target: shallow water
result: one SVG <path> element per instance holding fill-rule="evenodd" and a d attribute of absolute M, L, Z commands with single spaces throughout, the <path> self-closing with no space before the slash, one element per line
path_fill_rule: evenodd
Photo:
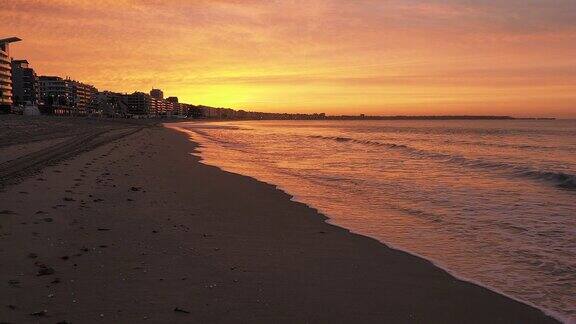
<path fill-rule="evenodd" d="M 565 320 L 572 321 L 576 316 L 576 121 L 493 121 L 244 121 L 177 124 L 179 128 L 188 132 L 201 146 L 199 153 L 205 163 L 274 184 L 330 217 L 330 222 L 378 239 L 394 247 L 425 257 L 459 277 L 470 280 L 536 306 Z"/>

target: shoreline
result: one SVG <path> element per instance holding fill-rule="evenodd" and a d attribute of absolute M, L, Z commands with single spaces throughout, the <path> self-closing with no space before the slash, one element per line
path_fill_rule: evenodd
<path fill-rule="evenodd" d="M 0 194 L 0 279 L 3 295 L 9 296 L 0 309 L 0 320 L 12 322 L 35 321 L 44 316 L 51 321 L 94 322 L 110 321 L 135 322 L 146 320 L 153 322 L 235 322 L 239 321 L 320 322 L 502 322 L 543 323 L 556 321 L 539 310 L 471 283 L 458 280 L 430 262 L 391 248 L 374 239 L 356 234 L 326 222 L 329 218 L 301 203 L 293 201 L 291 196 L 272 185 L 203 164 L 193 153 L 197 146 L 181 133 L 155 125 L 40 170 L 38 175 L 6 187 Z"/>
<path fill-rule="evenodd" d="M 570 319 L 555 311 L 540 307 L 528 301 L 510 295 L 496 288 L 478 281 L 459 274 L 451 270 L 440 262 L 404 248 L 366 234 L 358 232 L 337 223 L 338 222 L 327 213 L 318 208 L 303 201 L 295 195 L 291 193 L 289 189 L 270 182 L 265 181 L 252 176 L 223 169 L 219 166 L 207 163 L 203 160 L 200 152 L 196 149 L 192 154 L 199 158 L 199 163 L 218 168 L 224 172 L 250 178 L 262 183 L 272 186 L 290 196 L 292 201 L 303 204 L 316 211 L 324 218 L 324 222 L 329 225 L 338 227 L 350 232 L 351 234 L 361 236 L 375 240 L 381 244 L 386 248 L 396 250 L 430 262 L 432 265 L 446 272 L 457 279 L 489 290 L 526 305 L 532 307 L 557 320 L 563 323 L 572 323 Z M 200 148 L 202 145 L 193 139 L 186 130 L 178 126 L 178 123 L 165 123 L 165 127 L 169 128 L 187 135 L 192 143 Z M 223 123 L 225 120 L 221 120 Z"/>

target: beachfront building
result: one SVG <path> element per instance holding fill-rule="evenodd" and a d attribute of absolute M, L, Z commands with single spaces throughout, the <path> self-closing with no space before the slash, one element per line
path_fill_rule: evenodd
<path fill-rule="evenodd" d="M 151 114 L 157 116 L 166 116 L 167 114 L 167 103 L 165 100 L 152 97 L 151 98 Z"/>
<path fill-rule="evenodd" d="M 178 97 L 171 96 L 173 97 L 169 97 L 166 99 L 168 106 L 168 113 L 173 116 L 186 116 L 186 112 L 185 114 L 184 111 L 183 106 L 185 105 L 179 103 Z"/>
<path fill-rule="evenodd" d="M 64 79 L 57 76 L 39 76 L 40 94 L 41 98 L 44 102 L 44 112 L 59 115 L 85 115 L 91 112 L 94 108 L 96 96 L 98 92 L 95 87 L 69 78 Z"/>
<path fill-rule="evenodd" d="M 40 98 L 39 79 L 33 68 L 31 68 L 27 60 L 12 60 L 12 82 L 13 104 L 15 106 L 23 107 L 29 104 L 35 106 L 39 104 Z"/>
<path fill-rule="evenodd" d="M 67 80 L 57 76 L 39 76 L 40 96 L 45 105 L 42 108 L 43 113 L 63 115 L 70 111 L 72 96 L 72 88 L 71 83 Z"/>
<path fill-rule="evenodd" d="M 197 105 L 196 107 L 195 105 L 181 103 L 180 106 L 181 112 L 181 116 L 184 116 L 197 119 L 202 117 L 201 116 L 201 112 Z"/>
<path fill-rule="evenodd" d="M 141 92 L 135 92 L 125 96 L 125 100 L 129 108 L 129 114 L 140 117 L 170 117 L 182 114 L 182 104 L 178 103 L 178 97 L 170 97 L 166 99 L 163 99 L 163 92 L 158 89 L 152 89 L 149 94 Z"/>
<path fill-rule="evenodd" d="M 11 43 L 20 41 L 22 40 L 16 37 L 0 39 L 0 112 L 10 112 L 13 104 L 12 95 L 12 88 L 11 65 L 11 61 L 9 47 Z"/>
<path fill-rule="evenodd" d="M 95 100 L 98 93 L 97 88 L 91 85 L 76 81 L 71 80 L 72 88 L 72 103 L 75 111 L 77 115 L 85 115 L 91 113 L 95 110 Z"/>
<path fill-rule="evenodd" d="M 129 94 L 123 95 L 123 99 L 126 103 L 128 107 L 128 115 L 138 118 L 147 117 L 189 117 L 189 111 L 193 106 L 188 104 L 180 103 L 177 97 L 169 97 L 165 99 L 159 99 L 164 96 L 162 91 L 158 89 L 152 89 L 150 93 L 136 92 Z"/>
<path fill-rule="evenodd" d="M 134 116 L 141 116 L 139 117 L 148 116 L 151 114 L 151 99 L 152 99 L 150 95 L 142 92 L 135 92 L 125 96 L 125 101 L 128 106 L 128 113 Z"/>
<path fill-rule="evenodd" d="M 108 91 L 98 92 L 95 102 L 95 109 L 98 114 L 108 117 L 119 118 L 124 118 L 129 116 L 130 108 L 126 100 L 127 95 L 121 93 L 117 93 Z"/>

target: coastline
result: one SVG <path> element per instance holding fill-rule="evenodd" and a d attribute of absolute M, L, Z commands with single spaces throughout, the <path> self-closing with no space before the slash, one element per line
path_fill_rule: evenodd
<path fill-rule="evenodd" d="M 0 305 L 0 321 L 17 322 L 35 321 L 44 317 L 50 321 L 87 322 L 113 321 L 118 322 L 239 322 L 460 322 L 539 323 L 556 322 L 541 311 L 471 283 L 459 280 L 427 261 L 404 252 L 392 249 L 375 240 L 327 223 L 327 218 L 273 186 L 248 177 L 234 174 L 201 163 L 199 158 L 191 154 L 197 146 L 185 134 L 161 127 L 149 127 L 45 168 L 36 176 L 26 178 L 0 192 L 0 280 L 6 305 Z"/>
<path fill-rule="evenodd" d="M 544 312 L 546 315 L 564 323 L 573 323 L 572 319 L 563 314 L 550 309 L 543 308 L 529 301 L 518 298 L 503 291 L 497 288 L 461 274 L 451 269 L 440 261 L 418 253 L 400 245 L 396 245 L 392 243 L 372 235 L 352 229 L 343 224 L 338 223 L 338 220 L 329 216 L 329 211 L 325 211 L 295 194 L 291 192 L 290 188 L 284 187 L 279 185 L 259 178 L 254 176 L 241 173 L 226 169 L 214 164 L 204 161 L 200 150 L 195 150 L 193 154 L 199 158 L 199 162 L 209 166 L 214 166 L 225 172 L 247 177 L 266 184 L 271 185 L 290 196 L 292 201 L 303 204 L 316 211 L 325 219 L 325 223 L 334 226 L 344 229 L 352 234 L 370 238 L 375 240 L 382 244 L 384 247 L 403 252 L 418 258 L 428 261 L 435 267 L 439 268 L 459 280 L 473 284 L 491 291 Z M 190 131 L 179 126 L 178 123 L 165 123 L 165 126 L 173 129 L 187 135 L 194 144 L 198 147 L 203 146 L 199 142 L 192 137 Z M 528 118 L 518 118 L 515 120 L 531 120 Z M 220 120 L 217 122 L 225 122 L 228 120 Z M 203 124 L 211 121 L 202 121 Z"/>

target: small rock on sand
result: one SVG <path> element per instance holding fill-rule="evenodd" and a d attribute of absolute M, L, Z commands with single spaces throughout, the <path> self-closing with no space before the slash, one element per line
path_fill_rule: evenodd
<path fill-rule="evenodd" d="M 174 307 L 174 312 L 189 314 L 190 314 L 190 312 L 186 310 L 176 307 L 175 309 Z"/>
<path fill-rule="evenodd" d="M 40 310 L 42 311 L 35 312 L 30 314 L 30 315 L 38 317 L 45 317 L 47 315 L 48 311 L 46 310 Z"/>
<path fill-rule="evenodd" d="M 55 273 L 55 270 L 52 268 L 44 266 L 45 267 L 41 267 L 38 271 L 37 276 L 40 276 L 51 275 Z"/>

